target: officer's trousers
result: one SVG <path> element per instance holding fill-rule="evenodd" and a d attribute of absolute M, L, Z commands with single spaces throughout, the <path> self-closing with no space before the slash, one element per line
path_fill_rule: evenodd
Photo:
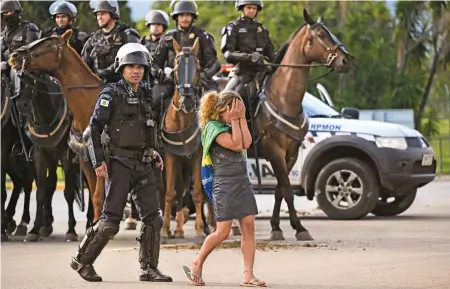
<path fill-rule="evenodd" d="M 111 159 L 108 166 L 108 177 L 106 180 L 106 195 L 101 219 L 106 222 L 119 224 L 122 219 L 124 209 L 126 205 L 128 194 L 132 189 L 135 189 L 132 194 L 132 198 L 136 206 L 139 216 L 143 223 L 151 225 L 156 218 L 161 218 L 160 209 L 157 191 L 155 184 L 155 178 L 152 166 L 147 166 L 143 167 L 142 164 L 132 167 L 129 162 L 126 166 L 121 160 Z M 143 186 L 139 188 L 139 183 L 145 179 L 147 180 Z M 140 162 L 140 160 L 133 160 L 133 162 Z"/>

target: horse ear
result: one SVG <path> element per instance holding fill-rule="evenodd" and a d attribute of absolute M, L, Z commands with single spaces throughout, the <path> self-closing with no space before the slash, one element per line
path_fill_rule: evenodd
<path fill-rule="evenodd" d="M 193 45 L 192 49 L 195 55 L 199 54 L 198 53 L 199 47 L 199 38 L 196 38 L 196 39 Z"/>
<path fill-rule="evenodd" d="M 322 15 L 320 16 L 319 17 L 317 21 L 317 23 L 324 24 L 325 20 L 324 22 L 324 19 Z"/>
<path fill-rule="evenodd" d="M 308 13 L 306 9 L 304 9 L 303 12 L 303 16 L 306 23 L 310 25 L 314 25 L 316 23 L 311 17 Z"/>
<path fill-rule="evenodd" d="M 173 43 L 174 49 L 176 53 L 177 54 L 181 52 L 181 47 L 178 42 L 177 42 L 175 38 L 173 38 Z"/>
<path fill-rule="evenodd" d="M 71 37 L 73 33 L 73 30 L 72 29 L 68 29 L 65 33 L 61 35 L 61 37 L 64 41 L 68 42 Z"/>

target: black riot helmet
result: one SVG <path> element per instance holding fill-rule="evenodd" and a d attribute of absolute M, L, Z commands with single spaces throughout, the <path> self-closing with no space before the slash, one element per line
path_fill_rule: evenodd
<path fill-rule="evenodd" d="M 172 12 L 169 14 L 171 15 L 173 20 L 176 20 L 178 15 L 180 14 L 187 13 L 192 14 L 194 19 L 198 19 L 198 10 L 197 12 L 198 7 L 194 0 L 182 0 L 180 1 L 172 1 L 171 6 L 170 4 Z"/>
<path fill-rule="evenodd" d="M 49 11 L 53 18 L 55 18 L 57 14 L 66 14 L 72 21 L 76 16 L 78 11 L 74 4 L 64 1 L 56 1 L 50 6 Z"/>
<path fill-rule="evenodd" d="M 235 8 L 238 10 L 242 10 L 245 5 L 255 5 L 258 7 L 258 11 L 260 11 L 262 10 L 264 6 L 262 1 L 260 0 L 237 0 L 235 3 Z"/>
<path fill-rule="evenodd" d="M 118 72 L 126 65 L 134 64 L 143 65 L 147 73 L 149 68 L 151 58 L 150 53 L 147 48 L 143 45 L 139 43 L 127 43 L 122 46 L 118 51 L 114 63 L 115 71 Z"/>
<path fill-rule="evenodd" d="M 168 15 L 164 11 L 158 10 L 153 10 L 148 13 L 145 18 L 146 22 L 146 26 L 148 26 L 152 24 L 160 24 L 164 26 L 164 30 L 166 30 L 170 25 L 170 20 Z"/>
<path fill-rule="evenodd" d="M 108 12 L 111 14 L 112 18 L 117 20 L 118 19 L 120 18 L 120 14 L 119 5 L 117 1 L 115 0 L 108 0 L 106 1 L 97 1 L 94 11 L 93 10 L 94 14 L 98 12 Z"/>
<path fill-rule="evenodd" d="M 7 0 L 5 1 L 1 1 L 1 14 L 8 11 L 17 11 L 18 13 L 22 13 L 23 11 L 23 9 L 19 1 L 15 0 Z"/>

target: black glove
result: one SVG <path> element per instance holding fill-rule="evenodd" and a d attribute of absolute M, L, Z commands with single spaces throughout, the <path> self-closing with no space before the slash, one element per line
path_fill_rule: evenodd
<path fill-rule="evenodd" d="M 99 69 L 97 73 L 98 73 L 99 77 L 102 79 L 107 79 L 113 76 L 114 74 L 114 72 L 107 68 L 105 69 Z"/>
<path fill-rule="evenodd" d="M 261 53 L 257 52 L 254 52 L 250 54 L 250 58 L 251 62 L 256 63 L 263 63 L 264 61 L 264 57 Z"/>
<path fill-rule="evenodd" d="M 160 82 L 164 82 L 165 80 L 165 74 L 163 69 L 158 69 L 156 72 L 156 79 Z"/>
<path fill-rule="evenodd" d="M 206 74 L 207 73 L 203 71 L 201 72 L 200 73 L 199 78 L 199 82 L 200 86 L 204 87 L 208 87 L 208 78 Z"/>

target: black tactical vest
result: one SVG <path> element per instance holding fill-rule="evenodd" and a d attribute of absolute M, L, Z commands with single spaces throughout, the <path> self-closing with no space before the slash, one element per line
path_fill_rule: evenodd
<path fill-rule="evenodd" d="M 5 27 L 2 31 L 1 36 L 4 40 L 1 42 L 5 44 L 10 54 L 11 54 L 17 49 L 27 44 L 27 37 L 28 29 L 36 33 L 39 31 L 35 24 L 31 23 L 27 21 L 20 21 L 16 26 L 11 28 Z M 4 49 L 2 47 L 2 52 Z"/>
<path fill-rule="evenodd" d="M 69 41 L 70 46 L 74 48 L 77 52 L 80 55 L 88 35 L 84 32 L 78 30 L 77 28 L 67 27 L 64 29 L 59 29 L 55 27 L 51 28 L 50 28 L 43 30 L 39 38 L 43 38 L 52 36 L 53 35 L 59 35 L 59 36 L 65 33 L 68 29 L 72 29 L 73 33 Z"/>
<path fill-rule="evenodd" d="M 196 39 L 201 36 L 204 31 L 194 26 L 187 31 L 184 31 L 177 29 L 170 30 L 164 37 L 168 47 L 169 47 L 168 66 L 173 68 L 173 65 L 176 57 L 176 53 L 173 47 L 173 39 L 175 38 L 180 45 L 180 47 L 192 47 Z M 199 46 L 199 50 L 198 55 L 200 60 L 203 60 L 203 56 L 201 46 Z"/>
<path fill-rule="evenodd" d="M 159 43 L 160 39 L 160 38 L 156 40 L 152 40 L 151 36 L 146 36 L 141 39 L 141 44 L 145 46 L 149 51 L 152 58 L 154 57 L 154 54 Z"/>
<path fill-rule="evenodd" d="M 232 22 L 234 24 L 237 35 L 236 50 L 244 53 L 248 53 L 259 52 L 264 54 L 264 49 L 269 45 L 269 41 L 268 37 L 266 33 L 264 33 L 266 29 L 261 23 L 255 20 L 251 20 L 243 18 L 240 18 Z"/>
<path fill-rule="evenodd" d="M 133 95 L 130 95 L 122 82 L 115 84 L 111 84 L 107 92 L 113 99 L 114 108 L 111 113 L 110 122 L 105 130 L 111 140 L 111 145 L 125 149 L 144 149 L 149 147 L 153 148 L 157 148 L 157 126 L 151 108 L 151 104 L 149 100 L 150 91 L 141 85 L 139 91 Z"/>

